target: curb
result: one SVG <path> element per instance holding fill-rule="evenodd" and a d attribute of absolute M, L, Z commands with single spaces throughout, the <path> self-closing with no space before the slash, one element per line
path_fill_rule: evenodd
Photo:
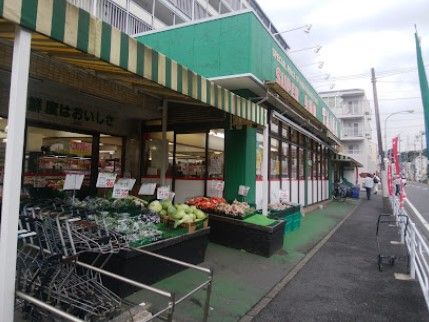
<path fill-rule="evenodd" d="M 257 303 L 241 318 L 240 318 L 239 322 L 249 322 L 265 308 L 276 296 L 280 292 L 298 273 L 306 264 L 319 250 L 332 236 L 341 226 L 355 211 L 361 203 L 361 200 L 359 202 L 334 228 L 322 239 L 293 267 L 285 277 L 276 285 Z"/>

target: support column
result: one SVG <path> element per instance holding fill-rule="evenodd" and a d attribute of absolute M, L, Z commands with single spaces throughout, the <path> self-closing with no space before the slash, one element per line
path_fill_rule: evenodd
<path fill-rule="evenodd" d="M 91 164 L 90 185 L 90 194 L 93 195 L 97 195 L 97 190 L 96 185 L 98 177 L 99 169 L 98 167 L 99 163 L 100 140 L 100 133 L 99 135 L 98 133 L 93 135 L 92 144 L 92 153 Z"/>
<path fill-rule="evenodd" d="M 250 186 L 250 190 L 247 197 L 247 201 L 250 203 L 255 203 L 256 185 L 256 128 L 244 128 L 239 130 L 225 130 L 225 172 L 224 176 L 225 180 L 225 198 L 228 200 L 233 200 L 238 198 L 238 190 L 240 185 Z"/>
<path fill-rule="evenodd" d="M 161 164 L 160 175 L 161 185 L 164 186 L 166 182 L 166 172 L 168 161 L 168 152 L 167 131 L 168 109 L 168 102 L 165 100 L 163 100 L 162 111 L 162 160 Z"/>
<path fill-rule="evenodd" d="M 17 238 L 21 181 L 24 137 L 29 70 L 31 47 L 31 33 L 17 26 L 15 32 L 11 78 L 10 92 L 8 112 L 8 127 L 3 190 L 2 205 L 2 215 L 0 241 L 0 321 L 14 321 L 15 280 L 16 272 Z"/>
<path fill-rule="evenodd" d="M 267 125 L 264 129 L 263 134 L 263 154 L 262 167 L 263 181 L 263 185 L 262 190 L 263 188 L 262 197 L 263 197 L 262 206 L 263 215 L 268 215 L 268 193 L 269 189 L 268 188 L 269 182 L 268 178 L 269 178 L 268 164 L 269 160 L 269 153 L 270 149 L 269 140 L 269 129 Z"/>

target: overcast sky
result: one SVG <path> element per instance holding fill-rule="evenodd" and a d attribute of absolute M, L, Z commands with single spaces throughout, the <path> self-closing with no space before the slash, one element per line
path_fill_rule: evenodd
<path fill-rule="evenodd" d="M 424 130 L 423 113 L 416 67 L 416 57 L 414 35 L 414 24 L 416 24 L 420 35 L 424 62 L 429 72 L 429 0 L 294 0 L 263 0 L 258 2 L 280 32 L 307 24 L 313 25 L 309 35 L 300 30 L 282 34 L 292 50 L 321 45 L 321 50 L 317 55 L 311 50 L 290 54 L 291 57 L 318 91 L 327 91 L 335 83 L 334 90 L 353 88 L 363 88 L 371 104 L 372 113 L 374 114 L 372 85 L 370 78 L 370 70 L 373 66 L 379 76 L 377 84 L 382 127 L 384 129 L 384 120 L 391 112 L 413 109 L 415 114 L 408 114 L 392 116 L 387 123 L 387 132 L 388 138 L 400 133 L 402 150 L 414 149 L 415 135 Z M 320 61 L 324 62 L 323 68 L 319 70 L 316 63 Z M 331 74 L 330 80 L 324 80 L 325 74 Z M 376 143 L 376 135 L 372 139 Z"/>

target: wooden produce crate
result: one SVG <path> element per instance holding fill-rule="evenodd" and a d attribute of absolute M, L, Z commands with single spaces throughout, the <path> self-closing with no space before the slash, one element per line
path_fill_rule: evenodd
<path fill-rule="evenodd" d="M 178 227 L 185 228 L 188 232 L 189 233 L 193 233 L 199 229 L 208 228 L 208 218 L 202 220 L 196 221 L 192 223 L 183 223 Z M 174 225 L 175 221 L 172 219 L 168 217 L 162 217 L 162 222 L 166 225 L 170 227 L 174 227 Z"/>

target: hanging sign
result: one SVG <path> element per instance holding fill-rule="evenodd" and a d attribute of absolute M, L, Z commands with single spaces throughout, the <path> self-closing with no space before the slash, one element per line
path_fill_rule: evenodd
<path fill-rule="evenodd" d="M 288 196 L 288 192 L 285 190 L 280 190 L 279 193 L 279 201 L 281 202 L 285 202 L 289 200 Z"/>
<path fill-rule="evenodd" d="M 250 187 L 248 186 L 241 185 L 239 186 L 238 195 L 246 197 L 247 196 L 250 189 Z"/>
<path fill-rule="evenodd" d="M 64 181 L 63 190 L 80 190 L 84 179 L 84 175 L 82 174 L 67 174 Z"/>
<path fill-rule="evenodd" d="M 170 186 L 160 186 L 162 187 L 158 187 L 157 192 L 157 199 L 160 200 L 169 199 L 171 195 L 170 190 Z"/>
<path fill-rule="evenodd" d="M 138 195 L 155 195 L 156 183 L 145 183 L 143 184 L 142 184 L 139 190 Z"/>
<path fill-rule="evenodd" d="M 97 189 L 98 188 L 113 188 L 114 185 L 116 180 L 117 174 L 115 173 L 99 173 L 98 176 L 96 184 Z"/>
<path fill-rule="evenodd" d="M 210 181 L 208 181 L 207 192 L 207 196 L 210 197 L 219 197 L 219 198 L 223 196 L 224 186 L 224 181 L 212 180 Z"/>

